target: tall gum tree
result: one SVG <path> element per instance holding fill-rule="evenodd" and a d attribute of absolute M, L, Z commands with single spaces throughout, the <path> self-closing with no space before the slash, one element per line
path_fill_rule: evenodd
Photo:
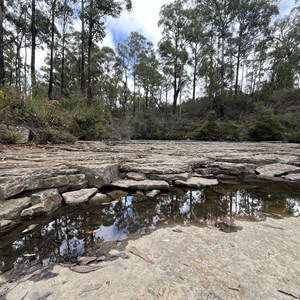
<path fill-rule="evenodd" d="M 4 0 L 0 0 L 0 87 L 3 86 L 4 86 L 5 81 L 4 60 L 4 30 L 3 26 L 4 20 Z"/>
<path fill-rule="evenodd" d="M 119 16 L 123 9 L 130 11 L 132 7 L 131 0 L 116 1 L 108 0 L 88 0 L 86 2 L 85 9 L 82 13 L 82 17 L 84 21 L 86 26 L 84 28 L 87 39 L 87 66 L 88 70 L 87 79 L 87 103 L 92 105 L 93 101 L 93 86 L 91 70 L 92 70 L 91 65 L 92 60 L 93 44 L 98 42 L 102 40 L 105 36 L 105 23 L 106 17 L 110 16 L 115 18 Z"/>
<path fill-rule="evenodd" d="M 235 94 L 237 94 L 239 90 L 239 80 L 240 66 L 242 59 L 247 58 L 247 54 L 251 52 L 251 51 L 258 41 L 257 38 L 262 35 L 264 31 L 269 25 L 271 21 L 271 16 L 278 14 L 278 8 L 276 4 L 273 4 L 273 1 L 267 0 L 239 0 L 237 12 L 237 19 L 238 31 L 236 39 L 237 50 L 236 53 L 236 67 L 235 90 Z"/>
<path fill-rule="evenodd" d="M 170 4 L 162 6 L 160 13 L 160 17 L 158 25 L 162 27 L 162 38 L 159 44 L 159 52 L 164 64 L 164 72 L 172 77 L 173 95 L 172 111 L 176 115 L 178 98 L 185 81 L 185 67 L 188 61 L 187 42 L 186 36 L 184 34 L 184 27 L 187 25 L 188 21 L 186 14 L 186 10 L 184 7 L 183 1 L 177 0 Z"/>

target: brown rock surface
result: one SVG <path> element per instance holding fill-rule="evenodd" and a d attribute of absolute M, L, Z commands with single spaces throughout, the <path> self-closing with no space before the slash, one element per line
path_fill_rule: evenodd
<path fill-rule="evenodd" d="M 94 196 L 98 191 L 96 188 L 91 188 L 89 189 L 83 189 L 76 191 L 63 193 L 62 195 L 64 200 L 66 203 L 67 204 L 78 204 L 86 202 Z"/>
<path fill-rule="evenodd" d="M 77 273 L 57 265 L 47 271 L 47 280 L 40 276 L 41 272 L 13 282 L 8 282 L 0 287 L 0 296 L 5 291 L 5 299 L 146 299 L 291 299 L 289 295 L 282 294 L 279 290 L 299 295 L 300 261 L 300 218 L 288 218 L 284 219 L 269 219 L 260 223 L 237 222 L 243 229 L 237 232 L 228 234 L 217 230 L 192 226 L 188 227 L 168 228 L 160 229 L 139 239 L 129 241 L 126 252 L 130 259 L 119 258 L 114 261 L 102 262 L 96 265 L 99 269 L 87 274 Z M 178 141 L 120 141 L 118 142 L 79 142 L 70 146 L 48 146 L 42 147 L 1 145 L 0 158 L 0 204 L 6 206 L 15 199 L 9 199 L 24 191 L 49 188 L 63 188 L 78 189 L 84 186 L 100 186 L 108 184 L 116 179 L 118 172 L 143 172 L 150 179 L 152 174 L 167 175 L 169 182 L 177 175 L 187 173 L 185 181 L 195 170 L 203 170 L 203 175 L 218 174 L 232 175 L 253 173 L 256 168 L 275 164 L 290 165 L 291 169 L 270 174 L 280 180 L 288 180 L 298 185 L 298 175 L 293 173 L 300 167 L 300 144 L 268 143 L 229 143 Z M 139 256 L 129 251 L 133 247 L 138 250 Z M 0 278 L 1 283 L 5 283 L 5 273 Z M 88 199 L 98 191 L 94 188 Z M 98 173 L 106 179 L 98 177 Z M 80 182 L 76 187 L 77 178 Z M 80 195 L 83 191 L 76 191 Z"/>
<path fill-rule="evenodd" d="M 287 219 L 270 219 L 266 221 L 257 223 L 249 222 L 239 222 L 243 230 L 228 234 L 217 230 L 192 226 L 160 229 L 137 240 L 129 241 L 126 252 L 130 259 L 119 259 L 109 262 L 102 262 L 97 265 L 99 269 L 90 273 L 82 274 L 73 272 L 69 269 L 57 265 L 52 269 L 48 269 L 48 280 L 36 279 L 41 277 L 41 271 L 32 277 L 4 285 L 1 289 L 14 287 L 5 296 L 6 300 L 25 299 L 42 299 L 46 298 L 50 300 L 63 299 L 170 299 L 277 299 L 291 299 L 291 297 L 279 291 L 300 295 L 299 279 L 300 275 L 300 232 L 294 228 L 299 228 L 300 218 L 289 218 Z"/>

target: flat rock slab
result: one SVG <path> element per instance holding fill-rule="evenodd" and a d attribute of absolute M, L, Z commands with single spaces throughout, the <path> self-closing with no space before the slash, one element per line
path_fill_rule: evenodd
<path fill-rule="evenodd" d="M 191 173 L 181 173 L 179 174 L 152 174 L 150 175 L 150 179 L 155 180 L 164 180 L 171 184 L 172 184 L 174 180 L 182 180 L 184 181 L 191 177 Z"/>
<path fill-rule="evenodd" d="M 51 167 L 47 166 L 28 166 L 11 168 L 7 168 L 3 171 L 0 167 L 0 172 L 3 172 L 0 177 L 0 199 L 7 199 L 15 196 L 25 191 L 32 191 L 41 189 L 58 188 L 64 187 L 78 189 L 85 187 L 88 184 L 84 174 L 74 174 L 79 172 L 77 169 L 73 169 L 63 164 L 58 165 L 54 162 L 50 162 Z"/>
<path fill-rule="evenodd" d="M 10 220 L 1 220 L 0 223 L 0 232 L 4 232 L 8 230 L 9 230 L 17 224 L 14 221 Z"/>
<path fill-rule="evenodd" d="M 146 179 L 146 175 L 143 173 L 132 172 L 128 172 L 126 175 L 126 178 L 129 179 L 137 181 L 141 181 Z"/>
<path fill-rule="evenodd" d="M 43 299 L 56 300 L 83 299 L 92 300 L 105 299 L 109 300 L 142 299 L 161 299 L 165 300 L 186 299 L 239 299 L 243 300 L 262 299 L 294 299 L 290 296 L 282 294 L 279 290 L 290 292 L 296 295 L 300 294 L 299 280 L 300 276 L 300 233 L 298 229 L 300 225 L 300 218 L 288 218 L 284 219 L 271 219 L 261 222 L 238 222 L 244 228 L 240 231 L 228 234 L 217 230 L 192 226 L 182 226 L 159 229 L 138 239 L 129 240 L 125 251 L 110 253 L 120 257 L 116 260 L 99 263 L 100 269 L 90 273 L 82 274 L 73 272 L 68 268 L 57 265 L 47 270 L 57 276 L 44 280 L 22 279 L 4 296 L 6 300 L 27 299 Z M 34 276 L 39 279 L 44 269 Z"/>
<path fill-rule="evenodd" d="M 190 179 L 189 177 L 186 181 L 178 180 L 175 181 L 175 185 L 183 187 L 197 188 L 202 187 L 218 185 L 218 180 L 216 179 L 211 179 L 199 177 L 191 177 Z"/>
<path fill-rule="evenodd" d="M 166 181 L 160 180 L 152 180 L 146 179 L 148 180 L 138 181 L 125 179 L 123 180 L 118 180 L 112 183 L 112 186 L 116 188 L 128 189 L 139 190 L 152 190 L 156 189 L 163 190 L 169 189 L 169 185 Z"/>
<path fill-rule="evenodd" d="M 281 176 L 285 179 L 292 181 L 300 181 L 300 173 L 296 173 L 294 174 L 290 174 L 283 176 Z"/>
<path fill-rule="evenodd" d="M 66 204 L 78 204 L 86 202 L 94 196 L 98 191 L 98 189 L 96 188 L 91 188 L 89 189 L 83 189 L 76 191 L 63 193 L 62 195 L 64 200 Z"/>
<path fill-rule="evenodd" d="M 270 164 L 259 167 L 255 170 L 258 174 L 262 176 L 273 177 L 277 177 L 291 173 L 296 172 L 300 172 L 300 168 L 296 166 L 287 164 L 275 163 L 274 164 Z"/>
<path fill-rule="evenodd" d="M 159 195 L 161 192 L 160 190 L 154 190 L 147 192 L 146 196 L 150 198 L 153 198 Z"/>
<path fill-rule="evenodd" d="M 34 217 L 37 216 L 50 213 L 60 206 L 61 206 L 62 202 L 62 198 L 58 190 L 59 189 L 51 189 L 43 191 L 33 194 L 30 196 L 31 207 L 24 209 L 21 213 L 21 218 L 24 219 L 29 218 L 29 219 Z"/>
<path fill-rule="evenodd" d="M 31 205 L 31 201 L 29 197 L 25 197 L 23 198 L 13 199 L 0 202 L 0 220 L 9 219 L 15 219 L 19 217 L 22 211 L 23 210 L 27 208 Z"/>
<path fill-rule="evenodd" d="M 111 198 L 105 194 L 100 193 L 97 193 L 89 200 L 89 204 L 96 205 L 102 204 L 111 201 Z"/>
<path fill-rule="evenodd" d="M 117 179 L 119 175 L 119 166 L 120 165 L 116 164 L 94 163 L 96 164 L 84 164 L 86 165 L 75 166 L 81 173 L 85 174 L 86 178 L 88 182 L 88 186 L 91 187 L 101 188 L 102 187 L 108 185 L 113 181 Z M 84 162 L 84 157 L 83 160 Z"/>

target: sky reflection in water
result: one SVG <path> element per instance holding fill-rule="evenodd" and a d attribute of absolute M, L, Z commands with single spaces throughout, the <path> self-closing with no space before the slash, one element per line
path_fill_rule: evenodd
<path fill-rule="evenodd" d="M 37 254 L 32 261 L 46 263 L 65 261 L 73 261 L 83 255 L 105 254 L 119 243 L 134 234 L 144 234 L 160 226 L 179 224 L 204 226 L 208 225 L 217 226 L 221 224 L 232 225 L 236 219 L 244 219 L 256 221 L 262 220 L 267 216 L 280 217 L 300 215 L 300 198 L 298 192 L 288 188 L 278 190 L 278 185 L 269 185 L 243 187 L 227 186 L 221 186 L 194 191 L 186 191 L 180 190 L 172 194 L 161 194 L 155 199 L 148 199 L 141 201 L 133 196 L 122 197 L 118 203 L 113 203 L 108 206 L 96 206 L 83 205 L 76 208 L 65 207 L 55 214 L 50 216 L 50 220 L 41 219 L 39 226 L 34 232 L 24 235 L 20 232 L 31 223 L 23 224 L 23 227 L 18 228 L 0 237 L 0 271 L 6 271 L 12 267 L 21 268 L 28 265 L 28 258 L 26 254 Z"/>

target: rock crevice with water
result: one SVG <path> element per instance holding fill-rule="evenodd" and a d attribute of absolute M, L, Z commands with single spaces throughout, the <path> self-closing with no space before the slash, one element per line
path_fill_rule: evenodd
<path fill-rule="evenodd" d="M 94 203 L 101 203 L 115 200 L 107 193 L 103 194 L 104 189 L 127 190 L 138 192 L 145 197 L 152 197 L 173 187 L 179 187 L 195 189 L 207 186 L 218 185 L 219 175 L 234 176 L 253 176 L 266 179 L 300 183 L 300 144 L 266 143 L 224 143 L 180 141 L 176 142 L 168 141 L 121 141 L 119 142 L 79 142 L 70 146 L 11 146 L 3 145 L 0 154 L 0 221 L 6 221 L 4 228 L 9 228 L 8 224 L 14 224 L 14 220 L 20 218 L 31 218 L 44 214 L 48 214 L 61 205 L 87 202 L 92 198 Z"/>

